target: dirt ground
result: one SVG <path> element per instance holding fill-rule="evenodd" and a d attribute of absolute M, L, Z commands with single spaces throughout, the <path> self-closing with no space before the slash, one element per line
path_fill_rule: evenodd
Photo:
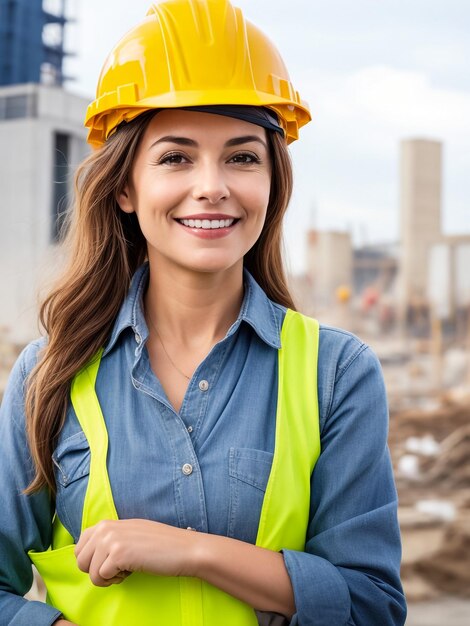
<path fill-rule="evenodd" d="M 448 397 L 438 408 L 430 411 L 416 409 L 400 412 L 391 416 L 389 441 L 395 472 L 400 505 L 399 518 L 403 544 L 402 581 L 409 602 L 436 602 L 443 597 L 453 596 L 470 603 L 470 399 L 452 403 Z M 449 626 L 449 621 L 445 619 L 441 624 Z M 420 610 L 425 610 L 424 604 Z"/>
<path fill-rule="evenodd" d="M 408 617 L 406 622 L 406 626 L 468 626 L 470 623 L 470 600 L 461 599 L 449 597 L 444 597 L 437 600 L 418 603 L 411 603 L 408 608 Z"/>

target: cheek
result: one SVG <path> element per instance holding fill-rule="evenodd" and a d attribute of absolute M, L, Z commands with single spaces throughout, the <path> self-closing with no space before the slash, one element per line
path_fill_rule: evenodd
<path fill-rule="evenodd" d="M 266 212 L 269 201 L 271 184 L 270 181 L 270 177 L 266 176 L 261 176 L 256 179 L 251 180 L 249 185 L 244 191 L 244 202 L 246 207 L 251 207 L 253 211 L 260 215 Z"/>
<path fill-rule="evenodd" d="M 263 185 L 259 185 L 255 192 L 254 201 L 254 205 L 257 207 L 258 219 L 264 223 L 266 217 L 267 209 L 269 203 L 270 193 L 270 183 L 269 181 Z"/>
<path fill-rule="evenodd" d="M 179 202 L 179 198 L 176 185 L 172 187 L 167 184 L 160 184 L 157 180 L 143 186 L 136 198 L 135 203 L 135 210 L 140 222 L 144 223 L 165 221 L 168 211 Z"/>

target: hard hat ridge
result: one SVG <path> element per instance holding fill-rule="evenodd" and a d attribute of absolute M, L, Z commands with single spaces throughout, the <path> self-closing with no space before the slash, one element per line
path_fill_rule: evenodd
<path fill-rule="evenodd" d="M 192 16 L 193 23 L 192 25 L 201 40 L 209 44 L 213 42 L 215 34 L 214 26 L 211 19 L 211 13 L 209 10 L 210 3 L 215 3 L 219 5 L 219 11 L 222 16 L 229 10 L 235 8 L 230 5 L 229 0 L 209 0 L 202 2 L 199 0 L 184 0 L 186 5 L 187 17 Z M 177 2 L 182 5 L 181 0 L 168 0 L 165 2 L 153 2 L 147 12 L 146 16 L 157 15 L 162 21 L 166 21 L 169 26 L 173 20 L 172 9 L 171 4 Z"/>
<path fill-rule="evenodd" d="M 154 3 L 147 15 L 158 21 L 165 44 L 165 51 L 167 55 L 167 67 L 172 87 L 176 91 L 187 90 L 189 86 L 203 85 L 206 89 L 217 88 L 223 85 L 237 89 L 242 85 L 254 84 L 248 47 L 244 43 L 246 36 L 244 19 L 240 9 L 232 6 L 228 0 L 166 0 L 158 3 Z M 193 37 L 193 46 L 188 45 L 188 37 Z M 196 63 L 193 56 L 197 53 Z"/>

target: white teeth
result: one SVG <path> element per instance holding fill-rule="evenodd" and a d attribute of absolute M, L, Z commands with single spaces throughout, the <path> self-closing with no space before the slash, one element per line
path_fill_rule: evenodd
<path fill-rule="evenodd" d="M 213 229 L 228 227 L 234 223 L 235 219 L 217 220 L 213 220 L 205 219 L 201 220 L 195 219 L 181 219 L 180 222 L 184 225 L 192 228 Z"/>

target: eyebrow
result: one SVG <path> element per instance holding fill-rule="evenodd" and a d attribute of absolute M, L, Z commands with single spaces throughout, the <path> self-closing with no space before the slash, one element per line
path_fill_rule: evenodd
<path fill-rule="evenodd" d="M 188 138 L 177 136 L 169 135 L 161 138 L 152 143 L 148 150 L 161 143 L 173 143 L 184 146 L 198 147 L 200 145 L 195 141 Z M 231 147 L 253 142 L 259 142 L 264 146 L 267 151 L 268 147 L 266 142 L 256 135 L 249 135 L 232 138 L 224 144 L 224 147 Z"/>

